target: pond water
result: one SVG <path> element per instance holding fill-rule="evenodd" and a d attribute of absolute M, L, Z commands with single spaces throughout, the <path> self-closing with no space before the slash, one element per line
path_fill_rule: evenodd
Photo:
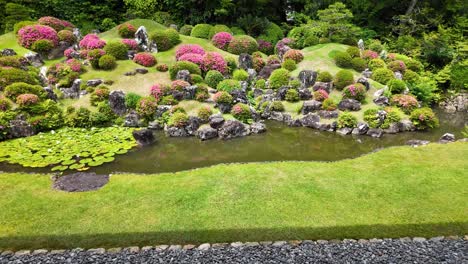
<path fill-rule="evenodd" d="M 313 129 L 301 127 L 288 127 L 281 123 L 273 121 L 266 121 L 268 131 L 263 134 L 250 136 L 226 141 L 218 140 L 201 141 L 195 137 L 187 138 L 167 138 L 163 132 L 156 132 L 157 142 L 150 146 L 135 149 L 124 155 L 117 155 L 115 161 L 92 169 L 95 173 L 111 173 L 120 172 L 149 173 L 172 172 L 208 166 L 223 163 L 248 162 L 279 161 L 295 160 L 300 161 L 335 161 L 350 158 L 354 158 L 386 147 L 404 145 L 408 140 L 413 139 L 436 141 L 445 133 L 454 133 L 457 139 L 462 137 L 461 132 L 468 121 L 466 114 L 459 113 L 450 115 L 437 110 L 441 125 L 439 128 L 426 132 L 414 132 L 400 133 L 395 135 L 385 134 L 381 139 L 375 139 L 368 136 L 342 136 L 335 133 L 318 131 Z M 29 169 L 14 165 L 0 164 L 0 171 L 23 171 L 48 172 L 50 169 Z"/>

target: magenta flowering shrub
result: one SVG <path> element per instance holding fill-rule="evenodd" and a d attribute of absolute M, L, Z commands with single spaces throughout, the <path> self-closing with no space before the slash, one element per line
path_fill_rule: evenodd
<path fill-rule="evenodd" d="M 229 44 L 232 40 L 233 38 L 232 34 L 231 34 L 227 32 L 219 32 L 213 36 L 212 41 L 213 45 L 218 48 L 226 51 Z"/>
<path fill-rule="evenodd" d="M 256 41 L 258 42 L 259 47 L 259 51 L 260 51 L 268 55 L 273 54 L 274 50 L 274 48 L 271 42 L 260 39 Z"/>
<path fill-rule="evenodd" d="M 20 45 L 26 48 L 30 48 L 35 41 L 46 39 L 44 40 L 49 40 L 56 46 L 59 40 L 57 33 L 54 29 L 48 26 L 40 25 L 29 25 L 31 26 L 26 26 L 22 28 L 18 31 L 18 38 Z"/>
<path fill-rule="evenodd" d="M 247 123 L 248 123 L 251 118 L 252 118 L 252 114 L 250 109 L 248 105 L 240 103 L 234 105 L 231 110 L 231 114 L 237 119 L 242 122 Z"/>
<path fill-rule="evenodd" d="M 72 58 L 73 51 L 74 52 L 76 51 L 72 48 L 69 48 L 64 51 L 64 55 L 65 57 L 70 59 L 71 58 Z"/>
<path fill-rule="evenodd" d="M 33 94 L 22 94 L 18 96 L 17 95 L 16 102 L 20 107 L 29 106 L 38 103 L 39 99 L 39 98 L 37 95 Z"/>
<path fill-rule="evenodd" d="M 364 50 L 362 53 L 362 58 L 368 60 L 370 60 L 378 58 L 379 56 L 377 52 L 370 50 Z"/>
<path fill-rule="evenodd" d="M 176 51 L 176 60 L 179 60 L 180 57 L 188 53 L 203 55 L 205 54 L 205 50 L 199 45 L 195 44 L 188 44 L 184 45 L 181 45 Z"/>
<path fill-rule="evenodd" d="M 88 34 L 80 41 L 79 46 L 83 49 L 99 49 L 103 48 L 106 44 L 106 42 L 105 41 L 100 39 L 98 35 L 94 34 Z"/>
<path fill-rule="evenodd" d="M 323 101 L 329 98 L 329 96 L 328 92 L 323 89 L 320 89 L 314 92 L 314 99 L 318 101 Z"/>
<path fill-rule="evenodd" d="M 137 41 L 133 39 L 122 39 L 122 43 L 126 45 L 127 46 L 129 50 L 138 50 L 139 48 Z"/>
<path fill-rule="evenodd" d="M 290 38 L 283 38 L 282 40 L 278 41 L 276 45 L 275 46 L 275 51 L 277 54 L 281 53 L 285 53 L 279 51 L 284 51 L 288 47 L 292 47 L 294 44 L 294 40 Z"/>
<path fill-rule="evenodd" d="M 72 71 L 80 73 L 82 69 L 82 65 L 80 61 L 76 59 L 68 59 L 66 62 L 67 66 L 68 65 Z"/>
<path fill-rule="evenodd" d="M 203 57 L 203 63 L 202 67 L 203 71 L 207 72 L 211 70 L 216 70 L 224 74 L 227 72 L 228 66 L 227 68 L 227 63 L 225 60 L 219 53 L 215 52 L 207 52 Z"/>
<path fill-rule="evenodd" d="M 57 31 L 64 30 L 62 29 L 69 28 L 75 28 L 75 26 L 71 23 L 67 21 L 62 20 L 54 17 L 48 16 L 44 17 L 42 17 L 38 20 L 39 24 L 51 27 L 52 28 Z"/>
<path fill-rule="evenodd" d="M 162 97 L 164 96 L 164 92 L 161 86 L 162 85 L 156 84 L 150 88 L 150 95 L 155 98 L 155 100 L 159 102 Z"/>
<path fill-rule="evenodd" d="M 300 50 L 293 49 L 289 49 L 283 56 L 283 60 L 291 59 L 295 61 L 297 63 L 301 62 L 304 58 L 304 56 Z"/>
<path fill-rule="evenodd" d="M 200 68 L 203 64 L 203 56 L 199 54 L 193 53 L 187 53 L 183 55 L 177 60 L 182 61 L 188 61 L 197 64 Z"/>
<path fill-rule="evenodd" d="M 133 60 L 136 63 L 146 67 L 150 67 L 154 66 L 157 62 L 155 56 L 154 58 L 153 54 L 146 52 L 143 52 L 136 54 Z"/>
<path fill-rule="evenodd" d="M 183 89 L 190 86 L 190 83 L 187 82 L 182 80 L 176 80 L 172 82 L 171 86 L 171 90 L 174 91 L 183 91 Z"/>
<path fill-rule="evenodd" d="M 353 99 L 361 102 L 365 100 L 366 93 L 366 89 L 365 86 L 359 83 L 354 83 L 356 84 L 352 84 L 344 88 L 343 93 L 343 98 Z"/>

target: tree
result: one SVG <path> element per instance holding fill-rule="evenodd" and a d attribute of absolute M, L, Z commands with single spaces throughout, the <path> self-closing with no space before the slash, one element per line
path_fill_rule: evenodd
<path fill-rule="evenodd" d="M 342 40 L 350 36 L 358 34 L 357 29 L 354 25 L 353 26 L 350 22 L 353 17 L 353 15 L 350 10 L 346 8 L 346 5 L 340 2 L 331 5 L 326 9 L 318 11 L 319 20 L 325 24 L 327 28 L 326 30 L 328 33 L 328 38 L 333 39 L 334 35 L 342 35 L 338 37 Z"/>
<path fill-rule="evenodd" d="M 14 3 L 7 3 L 5 6 L 5 19 L 4 17 L 5 32 L 9 32 L 13 30 L 14 25 L 18 22 L 27 20 L 31 20 L 31 10 L 28 8 L 22 5 Z"/>

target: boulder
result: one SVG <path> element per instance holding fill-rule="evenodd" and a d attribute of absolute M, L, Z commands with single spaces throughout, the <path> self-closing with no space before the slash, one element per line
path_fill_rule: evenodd
<path fill-rule="evenodd" d="M 271 120 L 274 120 L 280 122 L 284 122 L 284 116 L 282 112 L 272 111 L 270 112 L 269 113 L 269 117 L 267 117 Z"/>
<path fill-rule="evenodd" d="M 444 143 L 455 142 L 455 135 L 450 133 L 446 133 L 439 139 L 439 143 Z"/>
<path fill-rule="evenodd" d="M 133 50 L 128 50 L 127 52 L 127 56 L 129 60 L 133 60 L 135 56 L 137 53 L 137 51 Z"/>
<path fill-rule="evenodd" d="M 279 88 L 276 92 L 276 99 L 280 100 L 281 101 L 285 100 L 286 94 L 289 89 L 291 89 L 291 87 L 287 86 L 283 86 Z"/>
<path fill-rule="evenodd" d="M 247 93 L 244 91 L 239 89 L 235 89 L 231 91 L 230 94 L 232 96 L 234 104 L 239 103 L 247 104 L 248 102 Z"/>
<path fill-rule="evenodd" d="M 230 113 L 231 109 L 232 109 L 232 105 L 231 104 L 227 104 L 221 103 L 223 104 L 217 104 L 218 108 L 222 114 L 225 114 Z"/>
<path fill-rule="evenodd" d="M 367 133 L 369 129 L 369 127 L 367 123 L 359 122 L 356 128 L 353 129 L 352 132 L 353 135 L 363 135 Z"/>
<path fill-rule="evenodd" d="M 250 129 L 251 133 L 256 134 L 258 134 L 263 133 L 267 131 L 266 126 L 263 122 L 256 122 L 250 125 Z"/>
<path fill-rule="evenodd" d="M 14 56 L 18 54 L 12 49 L 6 48 L 5 50 L 4 48 L 1 52 L 1 56 L 3 57 L 8 56 Z"/>
<path fill-rule="evenodd" d="M 288 126 L 293 127 L 301 127 L 302 125 L 301 119 L 297 118 L 293 119 L 289 114 L 284 114 L 284 121 L 282 121 L 288 125 Z"/>
<path fill-rule="evenodd" d="M 103 83 L 103 80 L 101 79 L 91 79 L 93 80 L 88 80 L 86 84 L 88 86 L 92 87 L 96 87 Z"/>
<path fill-rule="evenodd" d="M 198 87 L 197 85 L 192 85 L 190 86 L 184 87 L 183 92 L 184 90 L 184 99 L 187 100 L 191 100 L 195 99 L 196 94 Z"/>
<path fill-rule="evenodd" d="M 172 96 L 178 101 L 180 101 L 184 99 L 185 95 L 186 94 L 182 91 L 174 90 L 172 92 Z"/>
<path fill-rule="evenodd" d="M 359 48 L 361 52 L 365 50 L 365 48 L 364 41 L 361 39 L 359 39 L 358 43 L 357 41 L 358 48 Z"/>
<path fill-rule="evenodd" d="M 47 57 L 50 61 L 51 60 L 63 57 L 64 55 L 64 51 L 72 46 L 72 44 L 64 41 L 60 41 L 58 45 L 56 47 L 49 51 L 48 55 L 47 53 Z"/>
<path fill-rule="evenodd" d="M 377 105 L 380 106 L 387 106 L 389 105 L 389 101 L 388 97 L 384 96 L 380 96 L 376 98 L 372 101 Z"/>
<path fill-rule="evenodd" d="M 125 102 L 125 94 L 123 91 L 119 90 L 115 90 L 109 93 L 109 105 L 113 112 L 118 115 L 122 116 L 127 112 L 127 108 Z"/>
<path fill-rule="evenodd" d="M 339 114 L 339 111 L 337 110 L 332 111 L 324 110 L 320 110 L 319 112 L 318 110 L 318 115 L 322 118 L 326 119 L 330 119 L 337 118 Z"/>
<path fill-rule="evenodd" d="M 357 79 L 357 83 L 360 83 L 365 86 L 367 92 L 369 90 L 371 86 L 370 85 L 369 80 L 368 82 L 368 78 L 364 77 L 361 77 Z"/>
<path fill-rule="evenodd" d="M 147 74 L 149 72 L 148 69 L 144 68 L 139 68 L 135 69 L 135 72 L 139 74 Z"/>
<path fill-rule="evenodd" d="M 27 53 L 24 56 L 29 63 L 33 66 L 36 67 L 40 67 L 44 65 L 44 62 L 40 54 L 31 51 Z"/>
<path fill-rule="evenodd" d="M 168 136 L 171 137 L 187 137 L 191 135 L 184 129 L 186 128 L 180 127 L 165 127 L 165 131 Z"/>
<path fill-rule="evenodd" d="M 162 116 L 163 114 L 164 113 L 170 110 L 172 106 L 168 105 L 158 105 L 156 111 L 155 116 L 158 118 Z"/>
<path fill-rule="evenodd" d="M 193 116 L 190 116 L 188 122 L 188 123 L 185 128 L 185 129 L 189 135 L 194 136 L 196 135 L 196 132 L 199 128 L 201 124 L 201 120 L 197 117 Z"/>
<path fill-rule="evenodd" d="M 310 100 L 312 98 L 312 94 L 308 88 L 300 88 L 302 89 L 298 89 L 298 93 L 299 93 L 300 100 Z"/>
<path fill-rule="evenodd" d="M 139 127 L 140 125 L 139 117 L 137 113 L 133 110 L 125 116 L 124 127 Z"/>
<path fill-rule="evenodd" d="M 148 52 L 154 53 L 158 52 L 157 44 L 153 42 L 149 39 L 147 31 L 145 27 L 146 26 L 140 26 L 137 30 L 135 34 L 135 39 L 137 42 L 141 50 Z"/>
<path fill-rule="evenodd" d="M 153 134 L 153 131 L 149 129 L 142 129 L 138 130 L 134 130 L 132 133 L 133 136 L 139 145 L 143 146 L 151 144 L 156 141 L 156 140 Z"/>
<path fill-rule="evenodd" d="M 382 137 L 383 133 L 383 130 L 379 128 L 371 128 L 367 131 L 366 135 L 370 136 L 374 138 L 378 138 Z"/>
<path fill-rule="evenodd" d="M 409 120 L 402 120 L 396 124 L 398 124 L 399 131 L 404 132 L 410 131 L 414 131 L 415 129 L 415 127 L 413 123 Z"/>
<path fill-rule="evenodd" d="M 378 89 L 378 90 L 374 92 L 373 96 L 376 98 L 382 96 L 383 96 L 385 91 L 388 87 L 386 88 Z"/>
<path fill-rule="evenodd" d="M 372 74 L 372 71 L 368 70 L 370 69 L 366 69 L 360 74 L 366 78 L 371 78 Z"/>
<path fill-rule="evenodd" d="M 26 117 L 25 116 L 21 114 L 22 115 L 18 115 L 15 119 L 10 121 L 9 124 L 10 126 L 9 133 L 12 138 L 16 138 L 33 136 L 35 133 L 33 126 L 26 121 Z"/>
<path fill-rule="evenodd" d="M 247 72 L 249 76 L 248 81 L 252 83 L 256 78 L 257 77 L 257 73 L 255 69 L 250 68 L 246 70 L 248 71 Z"/>
<path fill-rule="evenodd" d="M 316 82 L 313 86 L 313 91 L 316 91 L 321 89 L 327 91 L 327 93 L 330 93 L 332 89 L 332 82 Z"/>
<path fill-rule="evenodd" d="M 261 89 L 254 88 L 253 90 L 253 94 L 254 98 L 256 98 L 263 95 L 264 91 Z"/>
<path fill-rule="evenodd" d="M 251 55 L 244 53 L 243 53 L 239 55 L 238 64 L 239 64 L 239 68 L 246 70 L 254 68 L 253 65 L 253 59 Z"/>
<path fill-rule="evenodd" d="M 131 71 L 130 72 L 126 72 L 125 71 L 124 76 L 135 76 L 137 73 L 135 71 Z"/>
<path fill-rule="evenodd" d="M 403 79 L 403 74 L 401 72 L 397 71 L 398 72 L 394 72 L 394 75 L 396 79 L 401 80 Z"/>
<path fill-rule="evenodd" d="M 299 73 L 298 77 L 301 83 L 301 88 L 308 88 L 313 86 L 314 85 L 318 75 L 319 74 L 315 71 L 309 70 L 304 70 Z"/>
<path fill-rule="evenodd" d="M 431 141 L 421 140 L 408 140 L 406 143 L 406 145 L 409 145 L 413 147 L 423 146 L 429 144 L 430 142 Z"/>
<path fill-rule="evenodd" d="M 51 87 L 43 87 L 44 92 L 45 91 L 47 95 L 47 99 L 50 99 L 54 101 L 57 101 L 58 99 L 57 95 L 55 93 Z"/>
<path fill-rule="evenodd" d="M 215 129 L 209 126 L 207 126 L 200 128 L 197 132 L 197 137 L 203 141 L 206 140 L 212 139 L 218 137 L 218 131 Z"/>
<path fill-rule="evenodd" d="M 190 73 L 188 70 L 181 70 L 177 72 L 176 77 L 177 80 L 182 80 L 190 83 L 191 82 L 191 78 Z"/>
<path fill-rule="evenodd" d="M 320 101 L 314 100 L 310 100 L 308 101 L 304 101 L 303 104 L 301 112 L 303 115 L 320 110 L 322 106 L 322 104 Z"/>
<path fill-rule="evenodd" d="M 333 131 L 332 126 L 331 124 L 327 123 L 320 123 L 319 128 L 317 128 L 321 131 L 327 131 L 331 132 Z"/>
<path fill-rule="evenodd" d="M 348 135 L 352 133 L 353 129 L 354 128 L 343 127 L 345 128 L 340 128 L 336 130 L 337 133 L 341 135 Z"/>
<path fill-rule="evenodd" d="M 388 128 L 384 129 L 383 130 L 384 133 L 389 134 L 395 134 L 400 132 L 399 124 L 397 123 L 391 123 Z"/>
<path fill-rule="evenodd" d="M 307 127 L 318 129 L 320 126 L 320 117 L 316 114 L 310 113 L 301 118 L 301 122 L 302 126 Z"/>
<path fill-rule="evenodd" d="M 468 110 L 468 93 L 459 92 L 461 93 L 451 96 L 447 97 L 446 99 L 441 102 L 440 102 L 439 106 L 444 109 L 445 112 L 451 113 L 460 112 L 464 112 Z"/>
<path fill-rule="evenodd" d="M 343 99 L 338 105 L 338 109 L 342 111 L 347 111 L 345 110 L 352 111 L 359 111 L 361 108 L 361 104 L 359 101 L 352 99 Z"/>
<path fill-rule="evenodd" d="M 214 114 L 209 117 L 209 123 L 210 127 L 215 128 L 213 129 L 217 129 L 219 128 L 223 125 L 225 121 L 224 117 L 220 114 Z"/>
<path fill-rule="evenodd" d="M 220 138 L 225 140 L 240 137 L 246 136 L 249 134 L 249 130 L 246 125 L 245 126 L 242 122 L 235 120 L 228 120 L 219 128 L 218 135 Z"/>
<path fill-rule="evenodd" d="M 273 71 L 282 67 L 281 66 L 280 64 L 270 64 L 272 65 L 267 65 L 264 67 L 262 69 L 258 74 L 258 76 L 259 78 L 267 80 L 270 76 Z"/>
<path fill-rule="evenodd" d="M 156 121 L 152 121 L 148 123 L 148 129 L 155 130 L 160 130 L 164 128 L 163 124 L 162 126 L 160 122 Z"/>
<path fill-rule="evenodd" d="M 60 88 L 60 89 L 63 94 L 63 98 L 65 98 L 76 99 L 80 97 L 81 79 L 77 79 L 73 81 L 72 87 L 68 88 Z"/>
<path fill-rule="evenodd" d="M 47 73 L 48 69 L 46 66 L 42 66 L 39 71 L 39 79 L 41 83 L 41 84 L 46 85 L 48 85 L 49 81 L 47 77 Z"/>

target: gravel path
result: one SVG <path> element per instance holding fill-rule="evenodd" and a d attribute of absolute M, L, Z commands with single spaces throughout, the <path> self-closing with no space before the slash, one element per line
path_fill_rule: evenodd
<path fill-rule="evenodd" d="M 420 242 L 401 240 L 383 240 L 361 243 L 354 241 L 348 241 L 336 243 L 324 241 L 320 243 L 316 242 L 303 242 L 299 245 L 283 244 L 279 243 L 272 245 L 261 245 L 257 243 L 247 244 L 240 246 L 224 246 L 212 247 L 205 250 L 197 249 L 186 250 L 176 246 L 163 250 L 154 248 L 132 253 L 128 248 L 115 253 L 94 252 L 75 250 L 58 253 L 15 255 L 0 255 L 0 263 L 33 263 L 37 264 L 46 263 L 184 263 L 426 263 L 468 263 L 468 241 L 459 239 L 455 240 L 426 241 Z"/>

